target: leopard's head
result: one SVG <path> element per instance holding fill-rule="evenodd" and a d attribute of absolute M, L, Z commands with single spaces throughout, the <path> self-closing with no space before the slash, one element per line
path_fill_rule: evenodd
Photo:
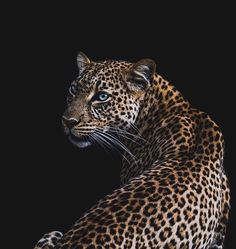
<path fill-rule="evenodd" d="M 109 137 L 111 139 L 109 132 L 114 132 L 118 130 L 127 130 L 134 125 L 139 112 L 141 101 L 143 100 L 146 90 L 150 84 L 155 71 L 155 64 L 153 60 L 147 59 L 142 59 L 136 63 L 132 63 L 121 61 L 108 60 L 100 62 L 96 62 L 90 61 L 86 55 L 80 52 L 77 57 L 77 62 L 79 70 L 78 77 L 71 83 L 67 99 L 67 107 L 63 115 L 62 120 L 65 133 L 73 144 L 81 148 L 87 147 L 94 142 L 98 142 L 109 143 Z"/>

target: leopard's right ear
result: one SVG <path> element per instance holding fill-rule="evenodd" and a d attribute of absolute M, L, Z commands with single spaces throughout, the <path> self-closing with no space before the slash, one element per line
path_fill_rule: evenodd
<path fill-rule="evenodd" d="M 144 91 L 150 86 L 152 77 L 155 73 L 156 67 L 156 65 L 154 61 L 150 59 L 143 59 L 139 61 L 131 66 L 126 75 L 126 81 L 128 86 L 130 90 L 137 91 Z"/>
<path fill-rule="evenodd" d="M 79 71 L 79 75 L 83 72 L 90 63 L 90 61 L 88 57 L 82 52 L 79 52 L 77 56 L 77 63 Z"/>

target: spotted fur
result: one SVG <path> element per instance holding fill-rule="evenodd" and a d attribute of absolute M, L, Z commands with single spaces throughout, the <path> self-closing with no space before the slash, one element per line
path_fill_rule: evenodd
<path fill-rule="evenodd" d="M 48 233 L 43 236 L 38 242 L 35 247 L 35 249 L 53 249 L 61 237 L 63 236 L 61 232 L 55 231 Z"/>
<path fill-rule="evenodd" d="M 123 61 L 112 61 L 92 62 L 81 52 L 77 59 L 79 70 L 79 76 L 71 85 L 68 96 L 68 106 L 63 116 L 63 124 L 66 134 L 74 145 L 81 147 L 86 147 L 94 143 L 106 147 L 115 146 L 123 152 L 124 159 L 121 174 L 121 187 L 101 200 L 73 225 L 71 229 L 56 243 L 55 249 L 114 248 L 158 248 L 205 249 L 222 248 L 225 235 L 229 209 L 229 185 L 223 168 L 224 140 L 222 134 L 218 126 L 207 114 L 192 108 L 175 87 L 155 72 L 156 65 L 151 59 L 144 59 L 134 64 Z"/>

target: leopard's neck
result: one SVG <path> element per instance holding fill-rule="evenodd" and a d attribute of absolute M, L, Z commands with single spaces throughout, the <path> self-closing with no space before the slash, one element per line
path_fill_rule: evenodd
<path fill-rule="evenodd" d="M 174 117 L 189 111 L 189 103 L 185 101 L 181 93 L 172 85 L 160 76 L 156 74 L 153 80 L 152 85 L 145 94 L 135 125 L 138 130 L 138 134 L 141 138 L 133 142 L 129 140 L 125 140 L 125 144 L 129 150 L 133 155 L 133 157 L 125 152 L 125 159 L 123 159 L 123 163 L 121 175 L 121 181 L 123 184 L 128 182 L 132 178 L 141 174 L 147 169 L 151 167 L 154 163 L 167 157 L 169 158 L 175 156 L 179 153 L 176 149 L 171 138 L 170 129 L 172 128 L 165 129 L 165 127 L 171 123 Z M 186 151 L 190 149 L 186 147 Z"/>

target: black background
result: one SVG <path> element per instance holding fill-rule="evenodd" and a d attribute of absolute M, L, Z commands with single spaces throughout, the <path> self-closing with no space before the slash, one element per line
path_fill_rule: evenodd
<path fill-rule="evenodd" d="M 77 76 L 76 56 L 79 51 L 83 51 L 94 61 L 108 58 L 129 60 L 133 62 L 145 57 L 153 58 L 157 64 L 157 71 L 176 86 L 194 106 L 209 113 L 222 129 L 226 140 L 225 168 L 231 184 L 233 200 L 235 195 L 234 170 L 234 140 L 235 136 L 234 105 L 234 67 L 235 54 L 233 48 L 233 34 L 235 30 L 231 13 L 232 6 L 211 4 L 194 5 L 181 2 L 174 4 L 169 2 L 164 6 L 146 1 L 128 6 L 126 2 L 112 2 L 108 4 L 88 2 L 84 4 L 50 5 L 29 4 L 17 6 L 13 4 L 4 22 L 11 27 L 6 29 L 9 40 L 5 48 L 10 66 L 6 84 L 10 89 L 2 93 L 2 97 L 7 97 L 5 104 L 7 111 L 4 123 L 12 128 L 1 132 L 8 137 L 5 147 L 8 147 L 7 162 L 4 166 L 7 173 L 2 175 L 7 179 L 5 186 L 9 214 L 8 223 L 20 237 L 11 241 L 19 248 L 31 248 L 41 235 L 52 230 L 66 231 L 80 216 L 98 200 L 119 186 L 119 176 L 121 161 L 118 155 L 110 155 L 93 147 L 85 150 L 80 150 L 72 146 L 63 135 L 60 118 L 65 106 L 65 98 L 70 82 Z M 225 248 L 233 248 L 233 233 L 235 227 L 233 206 L 227 235 Z"/>

